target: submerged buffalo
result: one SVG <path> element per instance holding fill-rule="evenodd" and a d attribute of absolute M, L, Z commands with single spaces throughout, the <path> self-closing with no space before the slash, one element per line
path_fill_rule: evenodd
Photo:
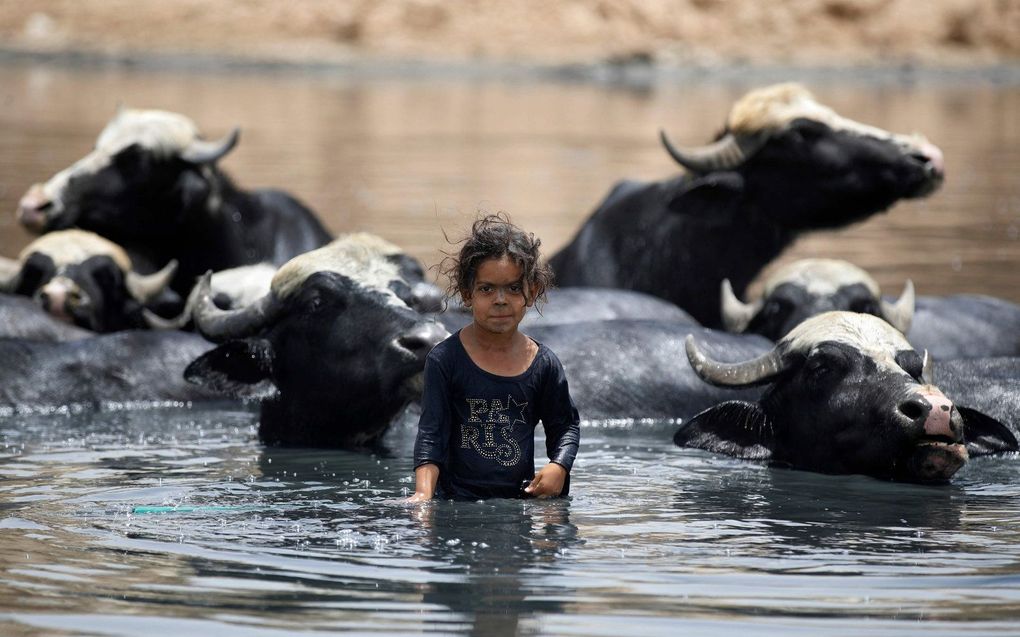
<path fill-rule="evenodd" d="M 127 330 L 64 342 L 43 342 L 20 338 L 0 338 L 0 406 L 24 410 L 62 407 L 97 408 L 106 403 L 182 401 L 220 401 L 224 398 L 215 391 L 186 382 L 182 374 L 189 363 L 213 346 L 197 334 L 175 331 Z"/>
<path fill-rule="evenodd" d="M 172 286 L 183 297 L 201 273 L 265 261 L 279 265 L 296 255 L 327 243 L 331 238 L 313 213 L 293 197 L 283 191 L 266 189 L 246 191 L 236 187 L 216 163 L 238 143 L 237 129 L 218 141 L 202 140 L 194 123 L 184 115 L 156 110 L 121 110 L 99 135 L 94 150 L 44 183 L 31 186 L 19 203 L 18 217 L 23 226 L 37 233 L 76 227 L 98 233 L 124 247 L 142 271 L 151 271 L 176 258 L 181 264 Z"/>
<path fill-rule="evenodd" d="M 528 310 L 521 324 L 522 329 L 539 326 L 622 320 L 652 320 L 677 323 L 687 325 L 695 325 L 696 321 L 687 313 L 672 303 L 651 295 L 628 290 L 601 288 L 552 288 L 547 291 L 548 303 Z M 472 321 L 471 312 L 456 301 L 437 317 L 449 330 L 462 328 Z"/>
<path fill-rule="evenodd" d="M 54 318 L 43 310 L 34 300 L 26 297 L 8 294 L 0 294 L 0 338 L 24 339 L 45 342 L 78 340 L 94 336 L 95 333 Z"/>
<path fill-rule="evenodd" d="M 433 284 L 425 280 L 424 269 L 418 260 L 407 254 L 396 245 L 376 235 L 368 233 L 349 233 L 334 239 L 333 250 L 356 249 L 368 258 L 377 259 L 392 266 L 395 275 L 388 280 L 389 289 L 410 307 L 420 312 L 436 312 L 441 309 L 443 302 L 443 292 Z M 277 267 L 268 263 L 260 263 L 211 273 L 207 293 L 216 307 L 226 310 L 242 308 L 254 303 L 270 293 L 273 279 L 278 271 Z M 150 326 L 165 329 L 182 329 L 190 323 L 199 295 L 199 287 L 195 286 L 189 296 L 183 311 L 176 317 L 167 320 L 151 312 L 145 312 L 145 318 Z"/>
<path fill-rule="evenodd" d="M 222 345 L 195 360 L 184 373 L 188 380 L 227 394 L 261 400 L 260 437 L 265 443 L 330 447 L 368 447 L 377 444 L 393 418 L 407 403 L 419 397 L 425 355 L 449 333 L 411 308 L 397 294 L 409 288 L 398 264 L 380 254 L 377 243 L 367 238 L 348 237 L 294 258 L 275 272 L 268 294 L 246 307 L 223 311 L 212 302 L 209 276 L 201 280 L 193 315 L 196 327 L 204 336 Z"/>
<path fill-rule="evenodd" d="M 33 241 L 21 252 L 16 268 L 11 268 L 7 276 L 0 278 L 0 291 L 31 297 L 54 318 L 96 332 L 105 332 L 144 327 L 143 309 L 148 305 L 156 303 L 167 295 L 167 288 L 177 268 L 177 261 L 170 261 L 159 272 L 143 276 L 133 269 L 131 260 L 121 247 L 93 233 L 79 230 L 67 230 L 50 233 Z M 170 292 L 168 302 L 173 303 L 178 298 Z"/>
<path fill-rule="evenodd" d="M 870 314 L 883 319 L 905 335 L 910 329 L 915 309 L 915 296 L 913 284 L 908 280 L 900 297 L 896 302 L 889 302 L 882 299 L 878 284 L 866 271 L 848 262 L 834 259 L 801 259 L 778 269 L 765 281 L 761 298 L 751 303 L 744 303 L 735 295 L 728 279 L 724 279 L 721 288 L 721 307 L 723 324 L 728 331 L 760 334 L 774 341 L 779 340 L 795 327 L 810 317 L 830 311 L 846 311 Z"/>
<path fill-rule="evenodd" d="M 1020 355 L 1020 306 L 1001 299 L 977 295 L 956 295 L 945 297 L 915 297 L 913 284 L 908 280 L 899 299 L 894 302 L 883 299 L 877 283 L 866 271 L 846 261 L 830 259 L 803 259 L 781 267 L 766 280 L 761 298 L 751 303 L 741 302 L 733 292 L 728 281 L 724 279 L 721 290 L 723 323 L 729 331 L 754 333 L 778 340 L 807 318 L 829 311 L 839 310 L 871 314 L 884 319 L 907 336 L 908 341 L 919 351 L 927 351 L 937 360 Z"/>
<path fill-rule="evenodd" d="M 694 369 L 708 383 L 735 388 L 768 385 L 758 401 L 728 401 L 705 410 L 679 429 L 673 439 L 678 446 L 693 447 L 749 459 L 766 460 L 774 464 L 827 473 L 855 473 L 912 482 L 945 482 L 973 455 L 1018 449 L 1016 437 L 1004 424 L 979 412 L 958 406 L 931 383 L 931 361 L 913 350 L 902 334 L 884 321 L 870 315 L 844 312 L 828 312 L 802 322 L 765 354 L 740 363 L 720 363 L 708 358 L 692 337 L 687 339 L 687 354 Z"/>
<path fill-rule="evenodd" d="M 945 178 L 942 151 L 922 138 L 897 135 L 841 117 L 818 102 L 800 85 L 782 84 L 750 92 L 734 105 L 722 134 L 712 145 L 695 149 L 677 149 L 662 135 L 668 153 L 688 171 L 676 178 L 656 183 L 619 182 L 568 245 L 550 259 L 559 285 L 627 288 L 654 294 L 676 303 L 705 326 L 721 327 L 719 285 L 726 276 L 740 295 L 756 274 L 806 230 L 841 227 L 870 217 L 904 198 L 924 197 L 935 190 Z"/>

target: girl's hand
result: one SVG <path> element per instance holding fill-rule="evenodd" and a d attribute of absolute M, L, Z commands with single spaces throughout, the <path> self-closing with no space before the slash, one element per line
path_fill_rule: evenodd
<path fill-rule="evenodd" d="M 567 470 L 563 466 L 556 463 L 550 462 L 537 472 L 534 478 L 528 486 L 524 489 L 525 493 L 539 498 L 559 496 L 562 491 L 567 474 Z"/>

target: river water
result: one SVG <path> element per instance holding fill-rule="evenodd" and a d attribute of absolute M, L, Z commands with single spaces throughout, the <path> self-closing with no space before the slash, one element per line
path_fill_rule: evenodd
<path fill-rule="evenodd" d="M 412 487 L 413 412 L 387 435 L 388 454 L 268 448 L 256 443 L 257 412 L 242 408 L 108 410 L 96 413 L 0 417 L 0 634 L 179 635 L 288 635 L 296 632 L 373 634 L 714 635 L 1014 635 L 1020 610 L 1020 461 L 1014 457 L 973 460 L 948 486 L 920 486 L 775 469 L 672 446 L 669 423 L 585 423 L 569 500 L 438 503 L 412 509 L 399 503 Z M 13 210 L 22 191 L 85 154 L 117 104 L 184 111 L 212 137 L 240 124 L 243 142 L 223 164 L 242 186 L 285 186 L 315 208 L 333 231 L 368 230 L 384 235 L 431 265 L 442 255 L 444 231 L 458 236 L 479 209 L 507 211 L 553 250 L 564 242 L 617 178 L 666 178 L 675 170 L 655 141 L 661 125 L 680 143 L 705 142 L 721 124 L 730 103 L 759 81 L 693 79 L 642 86 L 529 80 L 349 79 L 322 73 L 195 73 L 22 65 L 0 67 L 0 212 Z M 910 276 L 921 294 L 981 292 L 1020 301 L 1017 270 L 1020 259 L 1020 87 L 959 78 L 907 83 L 835 77 L 811 82 L 820 100 L 855 119 L 901 132 L 922 131 L 946 152 L 947 182 L 938 193 L 846 230 L 807 236 L 786 256 L 850 257 L 895 293 Z M 30 240 L 6 212 L 0 219 L 0 253 L 11 256 Z"/>

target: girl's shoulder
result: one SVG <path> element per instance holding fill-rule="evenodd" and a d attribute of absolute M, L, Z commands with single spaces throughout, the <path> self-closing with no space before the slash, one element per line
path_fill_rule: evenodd
<path fill-rule="evenodd" d="M 434 346 L 427 356 L 427 359 L 435 363 L 446 364 L 453 362 L 463 354 L 463 347 L 459 339 L 459 330 Z"/>

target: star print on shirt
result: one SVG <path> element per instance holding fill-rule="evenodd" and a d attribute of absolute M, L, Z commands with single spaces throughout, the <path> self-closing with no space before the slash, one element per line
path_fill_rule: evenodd
<path fill-rule="evenodd" d="M 510 416 L 515 417 L 511 424 L 515 424 L 519 422 L 523 424 L 527 423 L 525 412 L 528 402 L 518 403 L 513 399 L 512 395 L 508 395 L 507 406 L 507 411 L 510 411 Z"/>

